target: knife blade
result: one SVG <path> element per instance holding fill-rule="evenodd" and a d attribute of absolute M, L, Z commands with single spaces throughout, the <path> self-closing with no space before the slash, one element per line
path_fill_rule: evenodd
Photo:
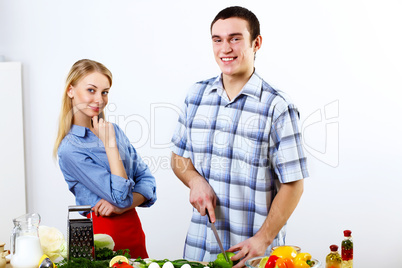
<path fill-rule="evenodd" d="M 211 222 L 210 216 L 208 211 L 206 208 L 206 213 L 208 217 L 208 219 L 211 225 L 211 228 L 213 232 L 219 246 L 223 255 L 224 255 L 226 261 L 229 262 L 229 260 L 223 247 L 222 243 L 220 239 L 216 228 L 214 224 L 214 223 Z"/>

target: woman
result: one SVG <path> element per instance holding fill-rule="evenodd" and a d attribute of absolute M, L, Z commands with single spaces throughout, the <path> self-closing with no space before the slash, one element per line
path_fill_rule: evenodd
<path fill-rule="evenodd" d="M 102 233 L 111 235 L 115 243 L 114 250 L 129 249 L 131 257 L 148 258 L 145 243 L 145 236 L 138 216 L 135 207 L 139 206 L 146 207 L 153 205 L 156 200 L 156 189 L 155 180 L 147 166 L 141 159 L 122 130 L 116 125 L 106 121 L 104 115 L 104 109 L 108 102 L 108 96 L 112 83 L 112 74 L 103 64 L 84 58 L 73 65 L 68 75 L 65 86 L 60 117 L 58 134 L 53 153 L 58 156 L 60 167 L 70 190 L 75 196 L 77 205 L 88 205 L 92 206 L 92 212 L 94 233 Z"/>

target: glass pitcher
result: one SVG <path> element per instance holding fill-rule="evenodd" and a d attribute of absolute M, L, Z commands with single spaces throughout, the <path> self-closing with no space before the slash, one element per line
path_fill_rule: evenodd
<path fill-rule="evenodd" d="M 41 218 L 38 213 L 29 213 L 13 219 L 14 227 L 13 232 L 11 238 L 11 249 L 12 253 L 11 260 L 11 264 L 13 268 L 31 268 L 38 267 L 39 261 L 43 254 L 40 243 L 38 229 Z"/>

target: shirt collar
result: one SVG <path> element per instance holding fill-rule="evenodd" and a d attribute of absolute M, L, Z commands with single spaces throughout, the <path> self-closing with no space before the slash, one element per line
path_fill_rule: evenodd
<path fill-rule="evenodd" d="M 244 86 L 240 92 L 239 95 L 243 94 L 257 99 L 259 100 L 261 96 L 262 90 L 262 79 L 255 71 L 248 81 Z M 205 94 L 208 94 L 215 90 L 222 91 L 224 91 L 222 78 L 222 74 L 218 76 L 217 76 L 213 82 L 210 87 L 205 90 Z"/>
<path fill-rule="evenodd" d="M 223 90 L 222 74 L 218 76 L 217 76 L 213 82 L 212 83 L 210 87 L 206 88 L 205 93 L 206 94 L 210 94 L 212 91 L 217 90 Z"/>
<path fill-rule="evenodd" d="M 72 125 L 70 132 L 75 135 L 79 137 L 84 137 L 86 134 L 86 128 L 82 126 L 74 125 Z"/>

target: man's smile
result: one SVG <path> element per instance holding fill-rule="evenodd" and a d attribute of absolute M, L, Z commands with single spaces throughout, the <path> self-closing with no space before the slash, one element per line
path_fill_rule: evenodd
<path fill-rule="evenodd" d="M 229 62 L 234 60 L 238 58 L 236 57 L 223 57 L 220 59 L 224 62 Z"/>

